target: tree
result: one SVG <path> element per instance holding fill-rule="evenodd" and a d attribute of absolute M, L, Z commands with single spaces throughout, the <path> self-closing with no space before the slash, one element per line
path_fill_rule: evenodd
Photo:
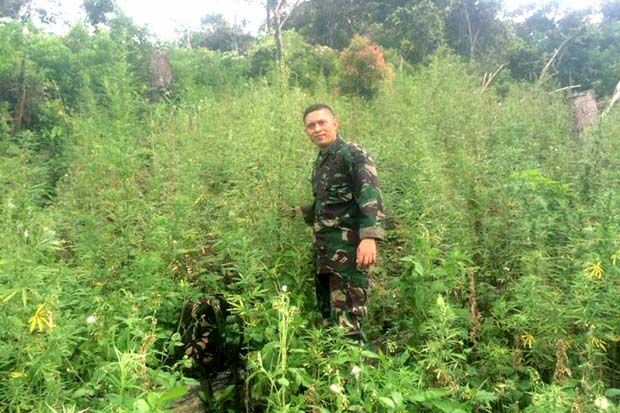
<path fill-rule="evenodd" d="M 192 33 L 190 42 L 193 47 L 204 47 L 211 50 L 226 51 L 237 51 L 246 52 L 248 48 L 254 39 L 251 35 L 243 31 L 243 26 L 236 24 L 232 25 L 220 14 L 212 14 L 201 17 L 201 31 Z"/>
<path fill-rule="evenodd" d="M 276 62 L 279 68 L 280 74 L 283 76 L 285 72 L 285 65 L 283 57 L 283 44 L 282 33 L 283 27 L 290 16 L 291 13 L 302 0 L 297 0 L 291 5 L 288 4 L 287 0 L 266 0 L 267 16 L 267 21 L 269 21 L 269 17 L 271 16 L 273 20 L 273 31 L 276 44 Z"/>
<path fill-rule="evenodd" d="M 94 26 L 101 23 L 107 23 L 109 18 L 109 14 L 113 13 L 117 8 L 116 4 L 114 0 L 83 0 L 83 7 L 86 13 L 89 22 Z"/>
<path fill-rule="evenodd" d="M 419 63 L 428 55 L 436 50 L 445 40 L 445 17 L 442 11 L 430 0 L 424 0 L 412 6 L 398 7 L 389 17 L 385 25 L 390 40 L 388 45 L 399 50 L 403 56 L 409 61 L 413 63 Z"/>
<path fill-rule="evenodd" d="M 620 21 L 620 0 L 603 0 L 601 7 L 601 11 L 606 22 L 615 21 Z"/>
<path fill-rule="evenodd" d="M 324 45 L 336 49 L 342 49 L 346 47 L 355 33 L 360 31 L 359 22 L 363 2 L 347 0 L 314 0 L 304 2 L 298 6 L 292 14 L 287 25 L 287 29 L 294 29 L 300 32 L 308 43 Z"/>
<path fill-rule="evenodd" d="M 4 17 L 15 18 L 19 17 L 22 11 L 30 6 L 31 0 L 0 0 L 0 17 Z"/>
<path fill-rule="evenodd" d="M 325 45 L 340 50 L 348 46 L 354 34 L 368 35 L 375 39 L 382 38 L 387 27 L 383 25 L 396 9 L 414 7 L 421 0 L 385 0 L 381 1 L 371 0 L 313 0 L 301 3 L 293 12 L 288 24 L 287 28 L 294 28 L 304 35 L 307 42 Z"/>
<path fill-rule="evenodd" d="M 501 0 L 454 0 L 447 4 L 446 26 L 447 30 L 446 35 L 450 47 L 460 54 L 468 57 L 471 63 L 484 51 L 487 55 L 491 51 L 500 53 L 504 48 L 503 42 L 507 37 L 506 27 L 498 17 L 502 7 Z"/>
<path fill-rule="evenodd" d="M 379 46 L 371 41 L 368 37 L 356 35 L 353 38 L 349 47 L 342 52 L 338 60 L 340 71 L 339 87 L 342 93 L 356 95 L 369 98 L 374 97 L 378 92 L 383 82 L 391 79 L 392 74 L 391 67 L 385 63 L 383 55 Z"/>
<path fill-rule="evenodd" d="M 567 13 L 559 9 L 557 5 L 539 6 L 522 11 L 529 15 L 514 27 L 517 40 L 511 49 L 509 67 L 513 78 L 533 80 L 538 78 L 540 82 L 553 79 L 560 87 L 569 87 L 578 86 L 582 89 L 595 88 L 597 95 L 602 96 L 611 93 L 620 76 L 620 21 L 612 19 L 614 9 L 611 5 L 613 1 L 603 2 L 602 10 L 608 13 L 601 23 L 591 18 L 596 14 L 594 9 L 575 10 Z"/>
<path fill-rule="evenodd" d="M 150 78 L 150 58 L 155 48 L 151 40 L 151 35 L 146 27 L 137 25 L 132 18 L 126 15 L 122 11 L 118 11 L 107 23 L 110 28 L 109 34 L 111 39 L 118 45 L 128 52 L 126 59 L 129 68 L 133 74 L 133 78 L 143 85 L 148 85 Z"/>

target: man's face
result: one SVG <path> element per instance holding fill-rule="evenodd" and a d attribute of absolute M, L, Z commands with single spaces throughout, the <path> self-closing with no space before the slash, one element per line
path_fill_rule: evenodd
<path fill-rule="evenodd" d="M 314 144 L 318 146 L 323 151 L 327 150 L 336 139 L 337 135 L 338 121 L 328 109 L 320 109 L 316 111 L 308 113 L 304 121 L 304 128 L 306 133 Z"/>

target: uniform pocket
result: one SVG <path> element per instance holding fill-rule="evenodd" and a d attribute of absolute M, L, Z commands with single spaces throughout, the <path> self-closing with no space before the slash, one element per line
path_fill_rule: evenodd
<path fill-rule="evenodd" d="M 328 197 L 328 202 L 332 203 L 347 202 L 351 201 L 353 199 L 353 195 L 351 185 L 345 182 L 346 183 L 336 183 L 329 186 L 327 191 Z"/>

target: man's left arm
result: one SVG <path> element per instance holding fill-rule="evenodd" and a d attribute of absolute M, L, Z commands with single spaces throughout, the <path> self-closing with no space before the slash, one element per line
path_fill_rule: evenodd
<path fill-rule="evenodd" d="M 376 167 L 371 157 L 361 148 L 357 147 L 353 152 L 352 179 L 354 196 L 360 212 L 358 220 L 360 241 L 357 251 L 357 265 L 366 266 L 373 264 L 376 260 L 376 240 L 383 240 L 385 232 L 384 229 L 384 216 L 382 195 L 380 190 Z"/>

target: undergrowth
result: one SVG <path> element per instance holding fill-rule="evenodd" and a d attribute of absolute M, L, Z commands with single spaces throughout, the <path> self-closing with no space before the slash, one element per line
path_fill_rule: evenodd
<path fill-rule="evenodd" d="M 179 345 L 177 318 L 184 303 L 202 297 L 224 296 L 242 322 L 247 353 L 244 408 L 250 411 L 485 412 L 570 412 L 619 411 L 617 297 L 620 249 L 617 184 L 620 180 L 619 115 L 615 110 L 584 138 L 572 135 L 564 99 L 531 86 L 512 84 L 504 97 L 480 90 L 479 83 L 455 57 L 438 55 L 433 63 L 411 77 L 399 76 L 372 101 L 338 97 L 320 88 L 315 94 L 250 85 L 228 92 L 210 92 L 173 103 L 146 103 L 120 88 L 109 87 L 106 108 L 89 108 L 69 119 L 70 138 L 65 167 L 49 200 L 49 163 L 39 152 L 5 136 L 0 139 L 0 212 L 0 308 L 0 406 L 7 411 L 165 411 L 184 391 L 183 368 L 188 361 L 172 359 Z M 328 100 L 340 117 L 343 137 L 362 143 L 377 161 L 389 220 L 388 235 L 371 280 L 371 314 L 365 325 L 371 344 L 365 349 L 345 339 L 340 331 L 318 326 L 313 293 L 309 230 L 301 222 L 278 217 L 281 202 L 296 204 L 310 200 L 309 172 L 316 151 L 303 135 L 300 114 L 306 104 Z M 215 401 L 223 407 L 230 392 Z"/>

